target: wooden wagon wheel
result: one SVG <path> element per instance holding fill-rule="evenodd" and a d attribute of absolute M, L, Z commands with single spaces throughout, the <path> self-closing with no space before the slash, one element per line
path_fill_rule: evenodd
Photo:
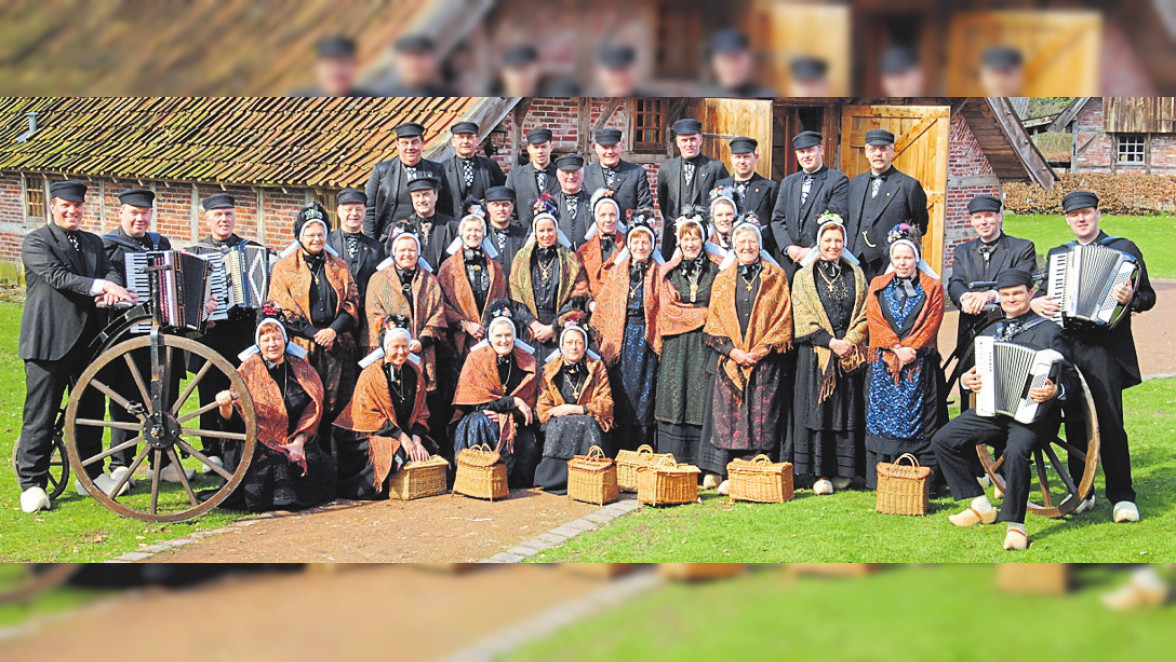
<path fill-rule="evenodd" d="M 47 564 L 40 566 L 33 564 L 29 564 L 20 568 L 21 574 L 15 585 L 9 585 L 7 582 L 0 584 L 0 605 L 26 601 L 34 596 L 56 587 L 65 582 L 78 572 L 85 564 Z"/>
<path fill-rule="evenodd" d="M 65 490 L 71 474 L 70 466 L 64 444 L 62 428 L 63 424 L 63 413 L 58 419 L 54 429 L 54 434 L 52 438 L 52 448 L 47 478 L 46 492 L 51 500 L 56 500 Z M 19 449 L 19 436 L 14 444 L 12 463 L 15 471 L 17 453 Z"/>
<path fill-rule="evenodd" d="M 1100 446 L 1099 428 L 1093 399 L 1084 376 L 1076 369 L 1082 390 L 1086 427 L 1086 446 L 1082 448 L 1058 437 L 1034 452 L 1034 460 L 1042 503 L 1029 502 L 1028 511 L 1049 518 L 1058 518 L 1072 513 L 1083 499 L 1089 497 L 1092 492 L 1098 465 Z M 986 444 L 977 444 L 977 452 L 987 474 L 997 488 L 1005 492 L 1004 478 L 997 472 L 1004 459 L 994 460 Z M 1072 456 L 1081 459 L 1084 467 L 1081 477 L 1076 481 L 1070 473 L 1067 461 Z M 1051 482 L 1050 477 L 1051 470 L 1061 482 Z M 1059 457 L 1059 452 L 1066 454 Z"/>
<path fill-rule="evenodd" d="M 150 335 L 140 336 L 118 343 L 100 354 L 81 376 L 67 406 L 64 428 L 66 447 L 73 470 L 87 491 L 107 508 L 121 515 L 152 522 L 177 522 L 197 517 L 223 502 L 239 484 L 247 471 L 254 452 L 257 429 L 253 404 L 243 381 L 232 365 L 217 352 L 198 342 L 180 336 L 159 334 L 160 388 L 166 389 L 176 352 L 184 352 L 204 360 L 203 364 L 178 395 L 168 393 L 163 399 L 168 405 L 158 412 L 152 405 L 151 391 L 158 385 L 148 383 L 137 367 L 131 352 L 151 352 L 154 348 Z M 152 473 L 149 496 L 132 491 L 112 498 L 95 487 L 85 468 L 127 448 L 135 452 L 129 474 L 112 489 L 115 495 L 150 454 L 155 467 L 161 467 L 165 457 L 178 466 L 182 454 L 193 458 L 224 481 L 206 500 L 198 498 L 192 484 L 180 470 L 180 488 L 161 487 L 159 470 Z M 246 426 L 245 433 L 199 429 L 199 417 L 218 406 L 213 402 L 186 413 L 182 411 L 186 402 L 196 393 L 198 384 L 212 371 L 219 371 L 229 382 L 234 393 L 239 394 L 242 414 Z M 126 423 L 109 419 L 108 411 L 104 420 L 77 418 L 79 400 L 92 388 L 138 416 L 138 422 Z M 78 427 L 92 427 L 127 430 L 137 436 L 90 457 L 81 457 L 76 443 Z M 242 444 L 239 462 L 233 471 L 211 462 L 198 448 L 201 436 Z M 130 393 L 120 393 L 102 381 L 102 369 L 115 362 L 123 362 L 135 381 Z M 187 427 L 194 419 L 196 427 Z"/>

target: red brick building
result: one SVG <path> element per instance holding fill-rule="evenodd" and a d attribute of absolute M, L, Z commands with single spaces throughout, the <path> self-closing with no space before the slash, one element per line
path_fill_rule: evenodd
<path fill-rule="evenodd" d="M 1071 134 L 1070 171 L 1077 174 L 1098 172 L 1119 173 L 1176 174 L 1176 97 L 1078 97 L 1054 122 L 1049 130 Z"/>

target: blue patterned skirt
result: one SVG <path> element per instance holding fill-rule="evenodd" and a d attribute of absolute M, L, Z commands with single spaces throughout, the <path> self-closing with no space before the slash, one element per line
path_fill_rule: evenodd
<path fill-rule="evenodd" d="M 615 407 L 614 416 L 617 426 L 623 427 L 636 426 L 650 426 L 654 424 L 655 397 L 658 368 L 658 356 L 646 342 L 644 318 L 628 318 L 625 328 L 620 358 L 610 377 Z"/>

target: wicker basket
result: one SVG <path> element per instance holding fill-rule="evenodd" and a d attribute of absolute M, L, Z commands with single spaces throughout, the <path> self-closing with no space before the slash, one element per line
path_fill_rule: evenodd
<path fill-rule="evenodd" d="M 929 504 L 929 480 L 931 469 L 920 466 L 917 459 L 908 453 L 902 455 L 893 463 L 877 463 L 876 511 L 885 514 L 911 515 L 926 516 Z"/>
<path fill-rule="evenodd" d="M 642 445 L 636 451 L 622 450 L 618 452 L 616 460 L 618 476 L 618 486 L 621 491 L 632 492 L 638 492 L 638 470 L 642 467 L 654 465 L 663 458 L 667 457 L 673 460 L 672 454 L 667 453 L 659 454 L 655 453 L 650 445 Z"/>
<path fill-rule="evenodd" d="M 733 501 L 744 501 L 766 503 L 779 503 L 791 500 L 794 496 L 793 465 L 789 463 L 772 463 L 768 456 L 761 454 L 750 460 L 736 459 L 726 466 L 729 477 L 730 496 Z"/>
<path fill-rule="evenodd" d="M 677 505 L 698 502 L 697 476 L 701 472 L 698 467 L 691 465 L 678 465 L 672 457 L 662 457 L 657 465 L 641 467 L 638 471 L 638 499 L 640 503 L 656 506 L 665 505 Z"/>
<path fill-rule="evenodd" d="M 592 446 L 587 455 L 575 457 L 567 462 L 568 471 L 567 496 L 574 500 L 601 505 L 614 502 L 619 498 L 616 463 L 608 458 L 600 447 Z"/>
<path fill-rule="evenodd" d="M 443 457 L 435 455 L 422 462 L 410 462 L 403 466 L 400 471 L 389 475 L 389 499 L 410 500 L 442 494 L 447 490 L 447 475 L 449 464 Z"/>
<path fill-rule="evenodd" d="M 507 481 L 507 469 L 499 454 L 485 445 L 461 450 L 457 455 L 457 467 L 453 493 L 490 500 L 506 498 L 509 493 Z"/>

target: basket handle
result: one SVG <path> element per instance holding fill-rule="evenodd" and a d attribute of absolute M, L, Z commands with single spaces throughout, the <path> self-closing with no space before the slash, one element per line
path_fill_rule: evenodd
<path fill-rule="evenodd" d="M 639 446 L 636 452 L 639 454 L 648 454 L 652 455 L 654 453 L 654 449 L 648 444 L 644 444 Z"/>
<path fill-rule="evenodd" d="M 920 463 L 914 455 L 910 453 L 905 453 L 895 460 L 893 464 L 897 465 L 905 459 L 909 459 L 909 464 L 914 467 L 921 467 Z"/>
<path fill-rule="evenodd" d="M 594 459 L 598 458 L 603 459 L 606 457 L 601 447 L 597 445 L 593 445 L 590 449 L 586 456 L 588 458 Z"/>
<path fill-rule="evenodd" d="M 760 454 L 753 458 L 751 462 L 752 464 L 761 465 L 771 464 L 771 459 L 765 454 Z"/>
<path fill-rule="evenodd" d="M 478 452 L 484 454 L 488 454 L 494 451 L 488 444 L 479 444 L 468 447 L 471 449 Z"/>
<path fill-rule="evenodd" d="M 662 456 L 658 461 L 656 466 L 671 466 L 675 467 L 679 465 L 672 456 L 667 454 Z"/>

